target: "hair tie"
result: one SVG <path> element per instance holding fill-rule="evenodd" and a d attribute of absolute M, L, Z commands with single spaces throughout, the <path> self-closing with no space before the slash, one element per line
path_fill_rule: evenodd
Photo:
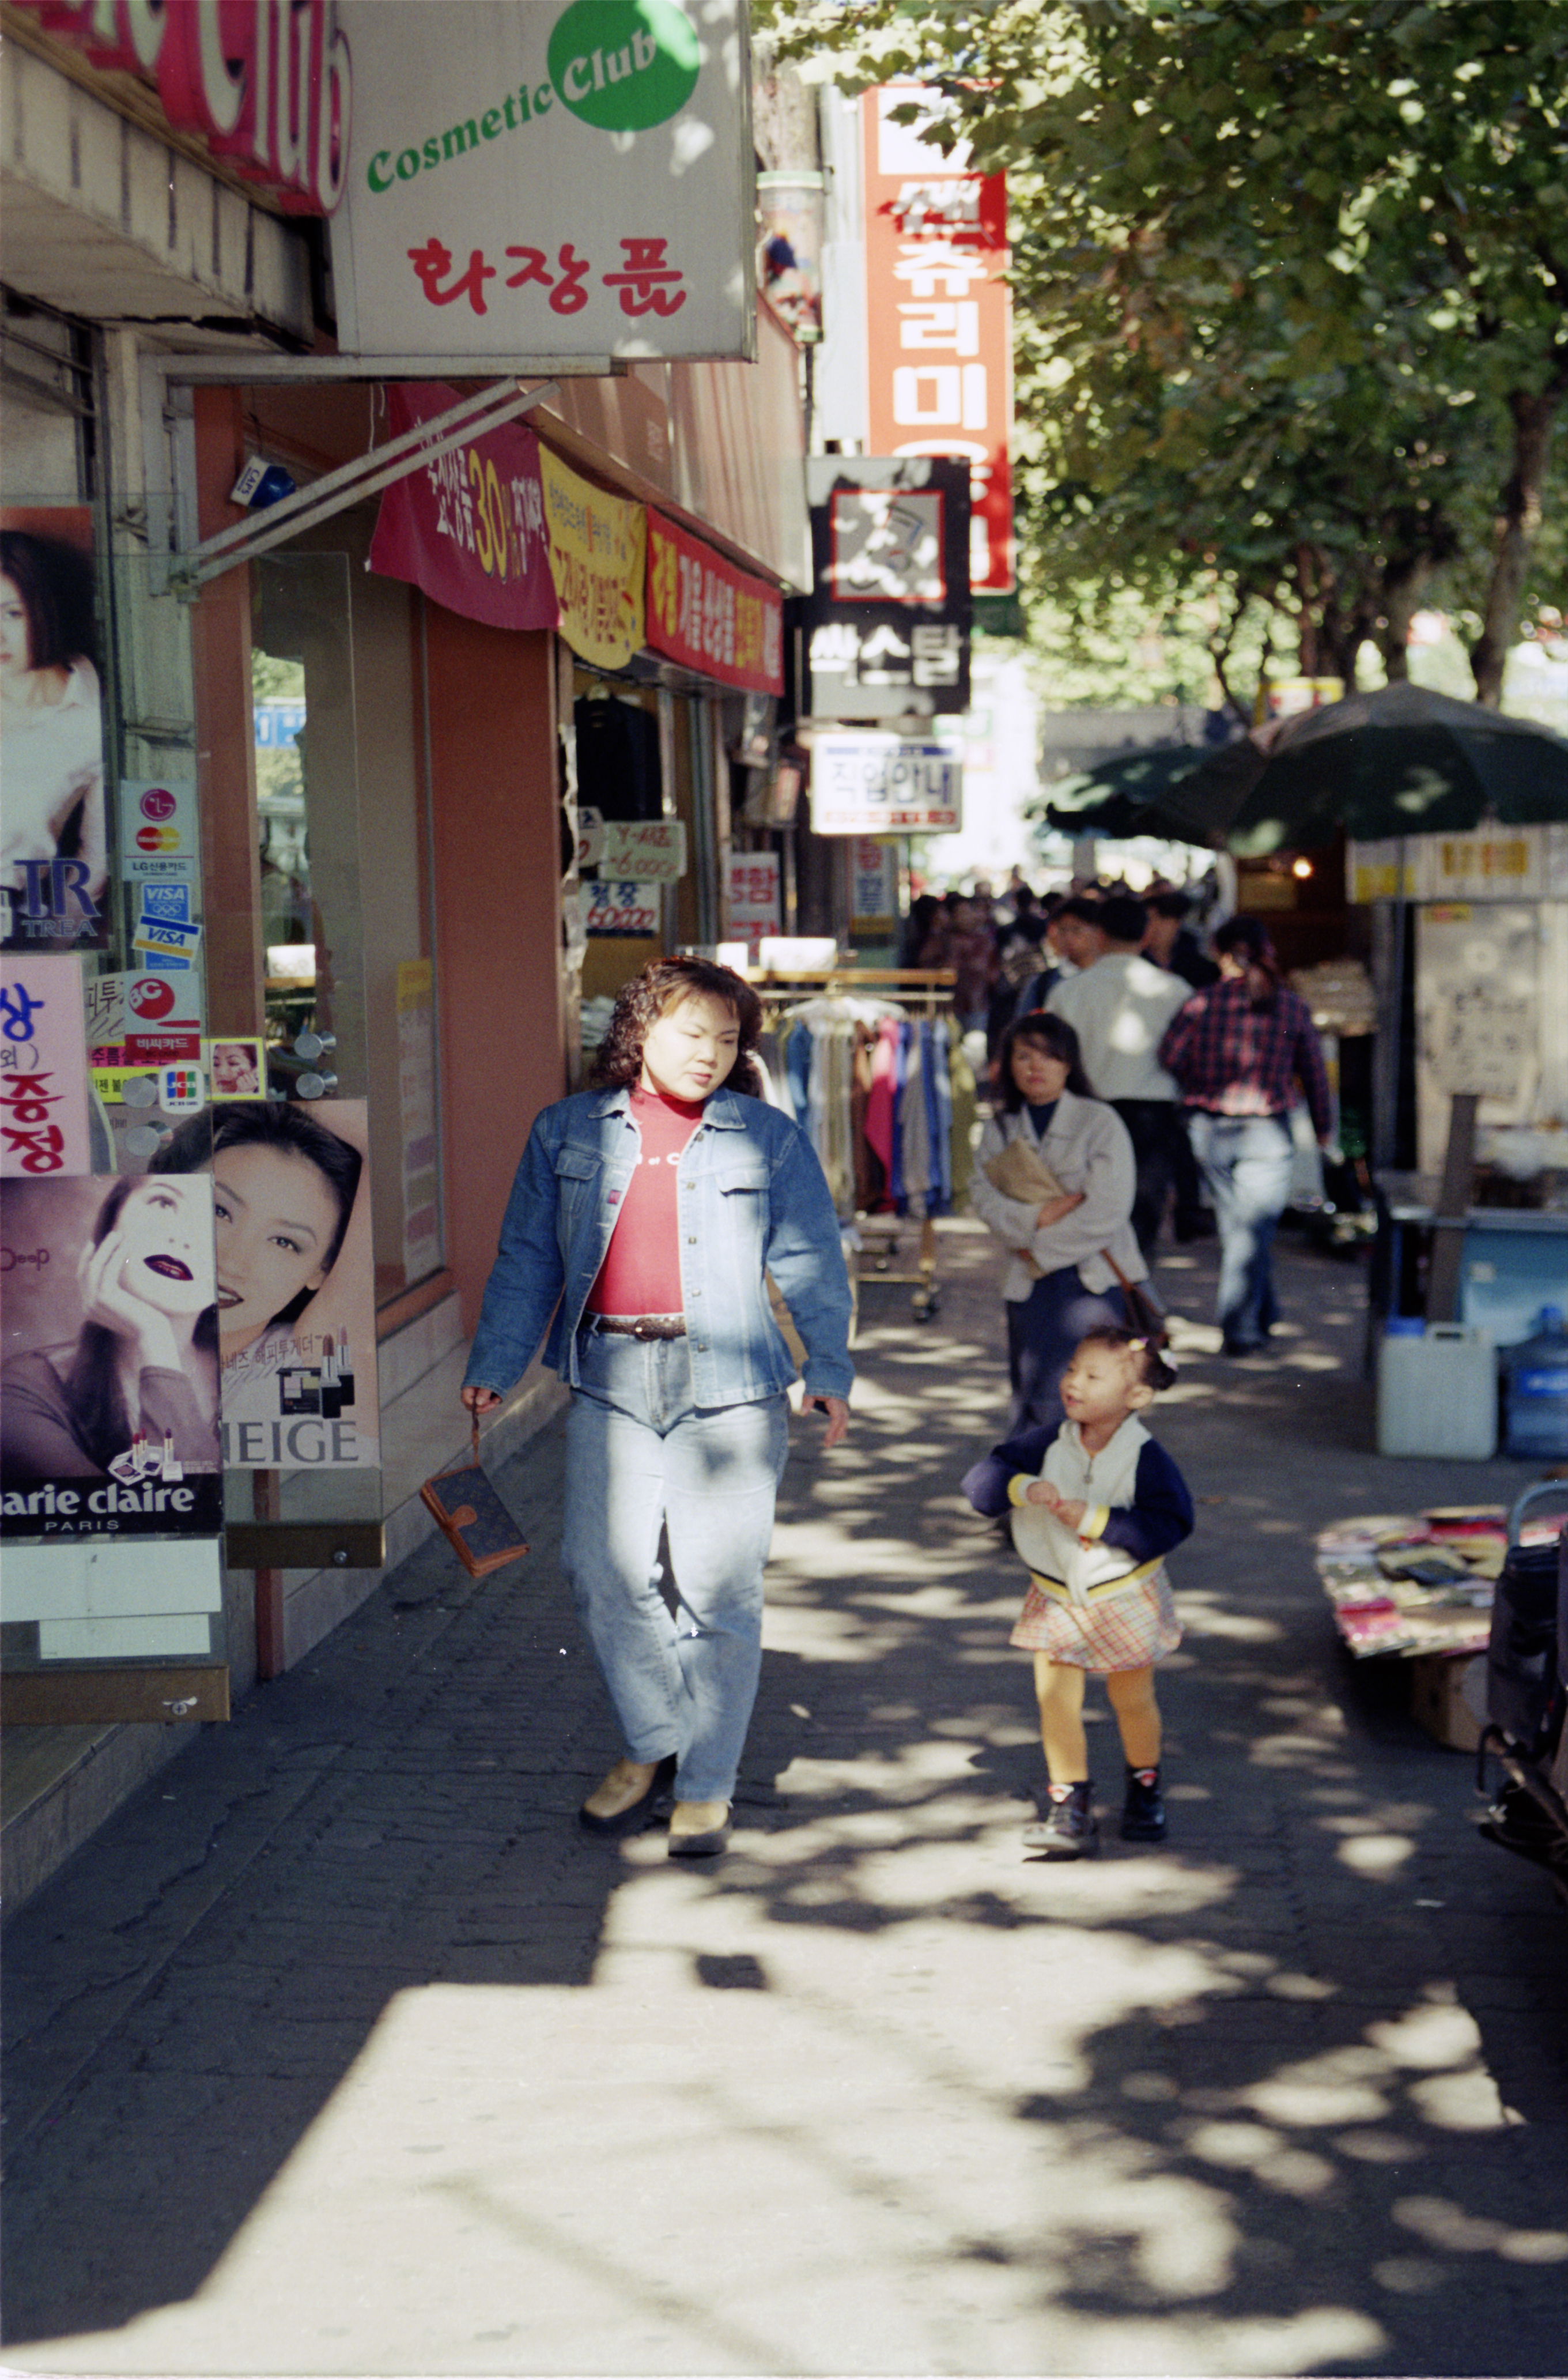
<path fill-rule="evenodd" d="M 1146 1337 L 1135 1337 L 1128 1341 L 1129 1351 L 1138 1352 L 1142 1352 L 1147 1350 L 1149 1342 Z"/>

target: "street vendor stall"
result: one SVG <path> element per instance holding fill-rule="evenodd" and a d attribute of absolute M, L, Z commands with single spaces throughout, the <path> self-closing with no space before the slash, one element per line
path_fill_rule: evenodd
<path fill-rule="evenodd" d="M 1485 1717 L 1484 1682 L 1479 1673 L 1490 1633 L 1493 1588 L 1507 1552 L 1506 1512 L 1502 1506 L 1433 1508 L 1422 1513 L 1357 1516 L 1333 1524 L 1317 1536 L 1316 1563 L 1340 1638 L 1356 1658 L 1398 1658 L 1410 1662 L 1412 1713 L 1438 1741 L 1458 1749 L 1475 1749 Z"/>

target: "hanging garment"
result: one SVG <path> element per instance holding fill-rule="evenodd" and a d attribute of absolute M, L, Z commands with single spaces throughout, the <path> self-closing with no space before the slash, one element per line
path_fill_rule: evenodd
<path fill-rule="evenodd" d="M 662 775 L 657 718 L 645 710 L 615 697 L 585 696 L 574 702 L 573 712 L 579 804 L 597 808 L 605 819 L 625 821 L 657 819 L 662 813 Z"/>
<path fill-rule="evenodd" d="M 925 1093 L 925 1071 L 920 1026 L 912 1024 L 908 1028 L 905 1093 L 900 1111 L 904 1201 L 903 1211 L 923 1220 L 927 1211 L 931 1182 L 931 1136 Z"/>

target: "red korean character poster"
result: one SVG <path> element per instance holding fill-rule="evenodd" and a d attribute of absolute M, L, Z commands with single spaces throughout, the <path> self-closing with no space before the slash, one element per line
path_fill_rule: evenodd
<path fill-rule="evenodd" d="M 862 95 L 869 372 L 869 452 L 875 455 L 952 455 L 971 464 L 971 580 L 974 594 L 1008 594 L 1017 588 L 1008 437 L 1012 419 L 1012 358 L 1006 176 L 968 171 L 962 145 L 947 157 L 923 138 L 923 125 L 894 122 L 894 110 L 937 102 L 937 94 L 919 84 L 889 84 Z"/>
<path fill-rule="evenodd" d="M 82 961 L 72 953 L 38 956 L 7 953 L 0 964 L 0 1175 L 35 1178 L 54 1174 L 79 1176 L 90 1171 L 89 1104 L 83 1026 Z"/>

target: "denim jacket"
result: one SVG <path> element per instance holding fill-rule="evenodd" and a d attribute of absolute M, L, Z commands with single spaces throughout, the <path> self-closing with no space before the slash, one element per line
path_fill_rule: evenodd
<path fill-rule="evenodd" d="M 695 1402 L 705 1409 L 758 1401 L 784 1390 L 797 1370 L 773 1314 L 765 1276 L 771 1272 L 806 1349 L 807 1394 L 848 1396 L 854 1374 L 848 1352 L 850 1295 L 835 1209 L 819 1161 L 800 1126 L 761 1099 L 721 1088 L 710 1096 L 678 1172 L 679 1250 Z M 544 1358 L 571 1386 L 578 1385 L 577 1332 L 637 1162 L 640 1142 L 627 1088 L 577 1094 L 544 1110 L 536 1121 L 514 1180 L 464 1383 L 503 1391 L 523 1374 L 549 1329 Z"/>

